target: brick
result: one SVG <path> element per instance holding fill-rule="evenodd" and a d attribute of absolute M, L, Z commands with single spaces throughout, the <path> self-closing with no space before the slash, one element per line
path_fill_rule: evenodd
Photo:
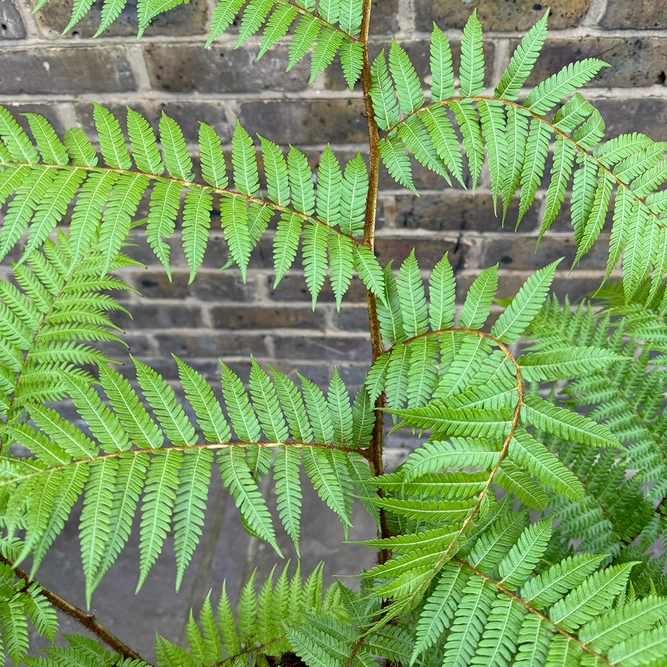
<path fill-rule="evenodd" d="M 187 328 L 195 328 L 201 325 L 201 307 L 181 304 L 175 305 L 148 303 L 135 303 L 129 308 L 132 318 L 123 313 L 116 314 L 113 319 L 117 325 L 128 330 L 142 329 Z"/>
<path fill-rule="evenodd" d="M 264 136 L 278 140 L 282 144 L 319 144 L 327 141 L 333 143 L 362 143 L 367 141 L 367 127 L 364 112 L 363 101 L 359 99 L 319 99 L 297 101 L 293 100 L 259 101 L 245 102 L 240 105 L 240 121 L 250 133 L 260 132 Z"/>
<path fill-rule="evenodd" d="M 647 98 L 627 97 L 623 99 L 603 99 L 595 101 L 595 105 L 601 113 L 606 123 L 606 135 L 612 137 L 622 133 L 635 132 L 643 132 L 656 141 L 667 141 L 667 100 L 658 98 Z"/>
<path fill-rule="evenodd" d="M 132 284 L 147 298 L 185 299 L 190 298 L 206 301 L 252 301 L 255 295 L 254 277 L 251 277 L 248 283 L 244 284 L 239 273 L 231 271 L 222 273 L 218 272 L 199 272 L 192 283 L 189 283 L 189 272 L 174 271 L 170 282 L 164 269 L 144 271 L 134 274 Z"/>
<path fill-rule="evenodd" d="M 365 306 L 342 307 L 340 312 L 333 313 L 333 326 L 340 331 L 368 331 L 369 325 L 368 312 Z"/>
<path fill-rule="evenodd" d="M 96 33 L 101 21 L 102 3 L 94 2 L 88 14 L 66 33 L 62 33 L 70 22 L 73 0 L 50 0 L 35 16 L 38 28 L 43 36 L 54 39 L 65 38 L 91 38 Z M 159 35 L 170 36 L 194 35 L 207 33 L 208 13 L 206 0 L 190 0 L 190 1 L 154 18 L 144 33 L 144 37 Z M 137 15 L 137 0 L 129 0 L 114 23 L 101 34 L 105 37 L 136 36 L 138 30 Z"/>
<path fill-rule="evenodd" d="M 128 345 L 126 347 L 115 341 L 103 341 L 95 343 L 95 347 L 102 350 L 113 359 L 126 361 L 128 353 L 141 358 L 152 354 L 153 350 L 152 345 L 149 339 L 146 335 L 135 333 L 122 334 L 122 340 Z"/>
<path fill-rule="evenodd" d="M 622 0 L 607 0 L 606 10 L 600 22 L 601 26 L 610 29 L 636 29 L 645 30 L 649 29 L 656 30 L 667 29 L 667 16 L 663 0 L 633 0 L 629 2 Z"/>
<path fill-rule="evenodd" d="M 574 39 L 549 39 L 545 42 L 539 59 L 528 80 L 526 85 L 534 85 L 571 63 L 586 58 L 599 58 L 611 66 L 604 68 L 586 85 L 590 87 L 640 87 L 664 84 L 667 58 L 667 39 L 650 37 L 582 37 Z M 518 44 L 518 40 L 513 40 L 512 48 Z"/>
<path fill-rule="evenodd" d="M 425 87 L 429 88 L 430 78 L 430 40 L 420 40 L 398 39 L 397 42 L 405 49 Z M 344 90 L 348 89 L 342 70 L 339 65 L 335 65 L 325 70 L 326 84 L 327 89 Z M 493 43 L 486 41 L 484 45 L 484 49 L 486 68 L 486 84 L 490 86 L 492 74 L 492 63 L 495 56 L 495 49 Z M 391 45 L 391 40 L 384 38 L 374 38 L 369 45 L 369 52 L 372 61 L 384 48 L 386 55 Z M 460 60 L 460 41 L 451 39 L 451 44 L 454 67 L 458 71 Z M 361 91 L 361 85 L 358 81 L 356 89 Z"/>
<path fill-rule="evenodd" d="M 4 65 L 0 69 L 0 90 L 7 95 L 30 94 L 60 94 L 125 92 L 137 89 L 134 78 L 124 47 L 103 45 L 92 47 L 42 47 L 38 49 L 26 49 L 22 48 L 0 49 L 0 59 Z"/>
<path fill-rule="evenodd" d="M 545 236 L 541 241 L 539 248 L 535 251 L 535 237 L 528 237 L 488 238 L 483 241 L 481 267 L 486 267 L 499 262 L 501 269 L 526 270 L 534 271 L 562 257 L 561 269 L 566 271 L 572 263 L 576 255 L 576 244 L 572 237 L 564 237 Z M 591 249 L 581 260 L 578 266 L 579 269 L 602 270 L 606 267 L 607 258 L 608 239 L 603 236 L 598 239 Z"/>
<path fill-rule="evenodd" d="M 416 0 L 416 30 L 431 32 L 433 20 L 443 29 L 463 28 L 472 11 L 476 9 L 484 31 L 527 31 L 542 17 L 546 9 L 550 7 L 549 27 L 553 30 L 577 26 L 586 14 L 593 0 L 552 0 L 548 2 L 535 2 L 535 0 L 471 0 L 462 2 L 458 0 Z"/>
<path fill-rule="evenodd" d="M 274 341 L 276 359 L 299 359 L 344 361 L 366 361 L 370 359 L 371 350 L 369 337 L 340 337 L 329 335 L 287 337 L 277 336 Z"/>
<path fill-rule="evenodd" d="M 450 260 L 455 270 L 462 265 L 471 246 L 471 242 L 467 240 L 461 242 L 444 239 L 437 237 L 428 238 L 420 237 L 400 237 L 394 238 L 382 236 L 376 238 L 376 255 L 381 265 L 385 265 L 390 260 L 394 259 L 394 267 L 398 267 L 403 260 L 407 258 L 411 250 L 415 247 L 415 253 L 421 269 L 430 270 L 448 251 Z"/>
<path fill-rule="evenodd" d="M 372 7 L 370 29 L 371 34 L 392 34 L 398 31 L 398 16 L 399 0 L 373 0 Z"/>
<path fill-rule="evenodd" d="M 244 329 L 302 328 L 315 329 L 324 329 L 325 325 L 322 310 L 312 311 L 310 307 L 292 307 L 242 306 L 214 306 L 211 310 L 212 321 L 216 329 Z"/>
<path fill-rule="evenodd" d="M 201 44 L 158 44 L 146 45 L 145 53 L 152 86 L 157 89 L 170 92 L 232 93 L 255 92 L 270 90 L 294 92 L 307 89 L 309 58 L 302 59 L 289 73 L 285 72 L 288 61 L 287 46 L 276 46 L 260 60 L 256 62 L 257 46 L 243 46 L 238 49 L 231 47 L 214 46 L 204 50 Z"/>
<path fill-rule="evenodd" d="M 26 34 L 25 28 L 20 14 L 13 1 L 14 0 L 5 0 L 5 2 L 0 2 L 0 40 L 7 39 L 21 39 L 25 38 Z"/>
<path fill-rule="evenodd" d="M 426 194 L 419 197 L 412 195 L 396 195 L 395 222 L 396 227 L 427 229 L 437 231 L 454 231 L 495 232 L 502 231 L 513 232 L 518 213 L 518 200 L 514 200 L 508 210 L 505 227 L 501 227 L 502 206 L 498 205 L 498 216 L 494 215 L 492 198 L 490 194 L 462 195 L 449 194 L 435 195 Z M 525 232 L 534 229 L 537 224 L 537 210 L 534 205 L 522 219 L 521 230 Z"/>
<path fill-rule="evenodd" d="M 265 335 L 254 335 L 250 332 L 244 332 L 243 334 L 202 331 L 189 334 L 180 333 L 170 334 L 159 334 L 155 337 L 157 341 L 160 353 L 169 356 L 173 353 L 184 359 L 232 356 L 240 356 L 247 357 L 251 354 L 258 357 L 267 357 L 269 353 L 267 348 Z"/>
<path fill-rule="evenodd" d="M 288 274 L 283 277 L 277 287 L 273 289 L 274 276 L 269 274 L 266 278 L 270 298 L 277 301 L 296 301 L 311 302 L 311 296 L 302 274 Z M 366 302 L 366 291 L 361 281 L 357 279 L 353 279 L 347 292 L 344 297 L 344 303 L 357 302 Z M 323 302 L 331 302 L 335 301 L 333 293 L 329 282 L 326 281 L 318 297 L 318 303 Z"/>

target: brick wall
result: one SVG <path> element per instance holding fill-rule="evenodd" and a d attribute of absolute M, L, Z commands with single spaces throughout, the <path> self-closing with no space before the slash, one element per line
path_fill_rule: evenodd
<path fill-rule="evenodd" d="M 188 139 L 196 139 L 198 119 L 210 123 L 229 142 L 236 117 L 249 129 L 284 144 L 290 142 L 316 157 L 327 140 L 341 157 L 365 150 L 366 131 L 359 91 L 349 93 L 336 63 L 307 88 L 307 59 L 286 75 L 286 45 L 273 49 L 258 64 L 255 60 L 258 38 L 235 50 L 233 29 L 208 50 L 202 49 L 214 0 L 194 0 L 158 18 L 137 44 L 134 6 L 124 11 L 120 20 L 103 37 L 90 41 L 99 21 L 100 1 L 86 19 L 64 36 L 59 35 L 69 20 L 71 0 L 53 0 L 34 17 L 26 0 L 0 1 L 0 102 L 15 109 L 42 112 L 60 129 L 76 123 L 91 129 L 91 100 L 98 100 L 117 112 L 129 104 L 156 122 L 162 109 L 183 124 Z M 296 368 L 318 382 L 327 381 L 335 361 L 352 386 L 359 384 L 369 355 L 364 294 L 359 284 L 354 284 L 339 314 L 327 289 L 313 314 L 303 279 L 292 271 L 274 291 L 270 239 L 263 240 L 253 257 L 247 285 L 235 271 L 217 272 L 226 254 L 222 240 L 214 234 L 199 278 L 189 286 L 182 256 L 176 249 L 174 282 L 170 285 L 149 251 L 141 243 L 135 253 L 149 268 L 128 272 L 129 279 L 145 296 L 130 298 L 134 319 L 120 318 L 133 352 L 173 377 L 172 351 L 213 375 L 219 356 L 243 369 L 250 353 L 289 372 Z M 393 257 L 399 263 L 414 245 L 422 267 L 427 270 L 448 250 L 464 289 L 483 266 L 500 262 L 502 295 L 512 294 L 527 273 L 564 254 L 571 262 L 575 253 L 566 207 L 535 255 L 535 237 L 544 196 L 526 217 L 518 234 L 502 228 L 492 212 L 487 176 L 475 196 L 461 189 L 450 189 L 430 173 L 416 170 L 416 183 L 422 195 L 419 199 L 398 188 L 384 173 L 381 180 L 377 249 L 382 263 Z M 667 14 L 663 0 L 552 0 L 551 33 L 535 72 L 534 81 L 579 58 L 596 55 L 610 63 L 585 93 L 601 109 L 611 136 L 632 130 L 645 132 L 657 140 L 667 140 Z M 467 16 L 476 6 L 486 33 L 487 82 L 497 81 L 519 36 L 541 16 L 546 5 L 529 0 L 376 0 L 372 23 L 373 51 L 377 52 L 393 34 L 405 45 L 422 75 L 427 76 L 429 27 L 434 19 L 456 44 Z M 566 268 L 557 275 L 555 290 L 576 297 L 596 287 L 606 260 L 605 238 L 599 241 L 568 280 Z"/>

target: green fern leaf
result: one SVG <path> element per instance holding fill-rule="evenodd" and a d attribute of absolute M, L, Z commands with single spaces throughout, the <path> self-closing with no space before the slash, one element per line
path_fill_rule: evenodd
<path fill-rule="evenodd" d="M 529 76 L 542 48 L 547 32 L 547 21 L 549 13 L 549 8 L 543 16 L 530 30 L 524 37 L 515 50 L 508 66 L 501 77 L 500 81 L 495 90 L 495 96 L 509 100 L 516 100 L 522 88 Z"/>
<path fill-rule="evenodd" d="M 164 169 L 155 134 L 147 120 L 140 114 L 129 108 L 127 110 L 127 119 L 128 133 L 132 148 L 132 155 L 136 165 L 140 171 L 158 175 L 162 174 Z"/>
<path fill-rule="evenodd" d="M 228 187 L 228 180 L 224 155 L 222 151 L 221 142 L 220 138 L 213 128 L 205 123 L 200 122 L 199 131 L 199 141 L 202 175 L 205 181 L 216 188 L 225 189 Z"/>
<path fill-rule="evenodd" d="M 486 321 L 489 315 L 492 302 L 495 296 L 498 282 L 497 269 L 497 264 L 483 270 L 472 284 L 469 290 L 459 317 L 460 326 L 471 329 L 479 329 Z"/>
<path fill-rule="evenodd" d="M 94 107 L 93 114 L 96 128 L 98 133 L 101 151 L 107 165 L 112 168 L 127 170 L 131 168 L 132 164 L 118 120 L 104 107 L 94 102 Z"/>
<path fill-rule="evenodd" d="M 477 95 L 484 90 L 484 56 L 482 38 L 482 28 L 477 16 L 475 9 L 464 26 L 461 48 L 460 85 L 460 94 L 465 97 Z"/>

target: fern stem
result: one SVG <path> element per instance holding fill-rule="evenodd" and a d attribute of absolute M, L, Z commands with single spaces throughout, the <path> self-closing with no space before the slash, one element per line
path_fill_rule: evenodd
<path fill-rule="evenodd" d="M 363 61 L 361 77 L 369 139 L 369 186 L 367 195 L 364 228 L 364 244 L 374 251 L 375 232 L 380 164 L 379 135 L 371 95 L 371 71 L 368 47 L 372 0 L 364 0 L 360 37 L 363 49 Z M 383 432 L 385 397 L 382 393 L 377 399 L 375 404 L 376 410 L 375 419 L 369 451 L 370 472 L 375 476 L 383 475 Z M 377 309 L 376 296 L 367 289 L 368 314 L 373 363 L 384 353 Z M 390 533 L 385 510 L 381 508 L 380 513 L 380 527 L 377 535 L 382 538 L 389 537 Z M 377 562 L 384 563 L 391 555 L 390 550 L 380 549 Z M 378 488 L 378 496 L 383 497 L 383 490 Z"/>
<path fill-rule="evenodd" d="M 325 227 L 329 230 L 347 238 L 356 246 L 368 245 L 364 242 L 354 238 L 351 234 L 347 234 L 338 227 L 290 207 L 284 206 L 262 198 L 249 195 L 227 188 L 222 188 L 170 176 L 142 172 L 134 169 L 125 169 L 105 166 L 67 165 L 49 164 L 42 162 L 22 162 L 12 160 L 1 165 L 33 168 L 44 167 L 59 170 L 82 170 L 92 172 L 111 172 L 123 175 L 129 175 L 142 176 L 151 181 L 173 182 L 189 189 L 198 188 L 211 194 L 226 195 L 243 199 L 247 202 L 267 206 L 275 211 L 288 213 L 299 217 L 305 222 L 312 222 Z M 148 218 L 142 218 L 142 222 Z"/>
<path fill-rule="evenodd" d="M 43 596 L 56 608 L 67 615 L 88 630 L 118 654 L 128 659 L 141 661 L 147 665 L 151 664 L 123 642 L 98 621 L 94 613 L 89 613 L 69 602 L 52 591 L 39 582 L 31 578 L 28 572 L 16 565 L 2 554 L 0 554 L 0 562 L 10 566 L 18 577 L 24 580 L 26 584 L 37 583 Z"/>
<path fill-rule="evenodd" d="M 613 667 L 614 663 L 607 658 L 590 647 L 584 642 L 561 627 L 547 616 L 535 608 L 527 601 L 505 587 L 501 583 L 490 577 L 476 567 L 464 560 L 457 557 L 452 560 L 460 565 L 463 568 L 469 569 L 477 576 L 490 583 L 502 593 L 521 605 L 530 613 L 536 616 L 542 621 L 552 627 L 554 631 L 564 636 L 567 640 L 575 643 L 585 652 L 593 656 L 602 664 L 608 665 Z"/>
<path fill-rule="evenodd" d="M 270 442 L 259 441 L 255 442 L 226 442 L 183 445 L 172 445 L 155 448 L 142 448 L 127 450 L 118 450 L 84 459 L 77 459 L 61 465 L 56 465 L 23 475 L 18 475 L 11 478 L 0 480 L 0 488 L 6 485 L 12 485 L 39 475 L 49 472 L 66 469 L 70 466 L 89 465 L 93 462 L 108 459 L 116 459 L 122 457 L 136 456 L 140 454 L 155 454 L 173 451 L 186 451 L 190 452 L 196 449 L 218 450 L 239 447 L 254 447 L 277 448 L 283 446 L 289 446 L 301 448 L 311 448 L 328 449 L 357 454 L 368 459 L 370 455 L 370 449 L 360 449 L 325 443 L 312 443 L 290 441 L 284 442 Z"/>
<path fill-rule="evenodd" d="M 577 151 L 594 161 L 598 169 L 606 173 L 616 183 L 617 187 L 627 190 L 635 201 L 641 206 L 645 207 L 649 215 L 654 218 L 661 227 L 667 228 L 667 223 L 646 203 L 646 197 L 641 197 L 635 193 L 631 186 L 620 178 L 608 167 L 592 153 L 568 134 L 547 119 L 521 104 L 501 97 L 475 95 L 473 96 L 455 96 L 437 101 L 433 101 L 406 115 L 399 121 L 387 130 L 384 136 L 388 136 L 411 117 L 420 114 L 434 106 L 442 105 L 446 106 L 453 102 L 468 100 L 478 102 L 498 102 L 521 110 L 527 113 L 535 120 L 549 127 L 553 133 L 559 136 L 565 141 L 573 145 Z"/>

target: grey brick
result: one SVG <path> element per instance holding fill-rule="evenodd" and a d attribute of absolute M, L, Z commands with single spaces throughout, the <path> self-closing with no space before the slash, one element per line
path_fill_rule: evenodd
<path fill-rule="evenodd" d="M 250 276 L 250 281 L 244 284 L 239 273 L 230 271 L 222 273 L 218 272 L 199 272 L 193 282 L 189 284 L 189 272 L 173 271 L 171 283 L 164 270 L 157 269 L 134 273 L 132 283 L 146 298 L 193 299 L 200 299 L 204 301 L 252 301 L 255 295 L 254 276 Z"/>
<path fill-rule="evenodd" d="M 600 23 L 604 28 L 615 29 L 643 29 L 660 30 L 667 29 L 667 14 L 663 0 L 633 0 L 629 2 L 622 0 L 607 0 L 607 7 Z"/>
<path fill-rule="evenodd" d="M 25 27 L 21 16 L 14 3 L 14 0 L 5 0 L 5 2 L 0 2 L 0 40 L 7 39 L 23 39 L 26 35 Z"/>
<path fill-rule="evenodd" d="M 0 89 L 4 95 L 33 94 L 102 93 L 124 92 L 137 89 L 134 78 L 124 47 L 99 45 L 94 47 L 42 47 L 38 49 L 13 48 L 9 49 L 0 49 L 0 60 L 3 65 L 0 69 Z"/>
<path fill-rule="evenodd" d="M 181 328 L 195 328 L 201 325 L 201 310 L 199 306 L 180 304 L 160 304 L 146 302 L 131 305 L 131 318 L 122 312 L 114 315 L 114 322 L 119 326 L 127 330 L 140 329 L 158 329 L 174 327 Z"/>
<path fill-rule="evenodd" d="M 229 356 L 240 356 L 247 357 L 252 354 L 257 357 L 268 357 L 266 335 L 253 335 L 252 332 L 247 331 L 242 334 L 205 331 L 199 331 L 191 334 L 175 333 L 157 334 L 156 338 L 160 352 L 166 357 L 175 354 L 185 360 L 192 358 L 217 358 Z"/>
<path fill-rule="evenodd" d="M 561 29 L 577 26 L 591 5 L 591 0 L 552 0 L 548 3 L 531 0 L 472 0 L 463 2 L 459 0 L 416 0 L 416 25 L 418 30 L 431 30 L 433 20 L 442 28 L 463 28 L 473 9 L 477 9 L 478 16 L 485 31 L 527 31 L 544 13 L 548 6 L 551 11 L 548 25 L 552 29 Z"/>
<path fill-rule="evenodd" d="M 635 132 L 643 132 L 656 141 L 667 141 L 667 100 L 660 98 L 639 98 L 632 96 L 622 99 L 604 99 L 595 101 L 595 105 L 600 111 L 606 123 L 607 136 L 612 137 L 622 133 Z"/>
<path fill-rule="evenodd" d="M 313 312 L 310 307 L 288 307 L 246 306 L 214 306 L 211 310 L 211 315 L 216 329 L 263 329 L 286 328 L 324 329 L 324 320 L 321 310 Z"/>
<path fill-rule="evenodd" d="M 309 336 L 289 337 L 277 336 L 274 341 L 275 349 L 275 354 L 278 359 L 301 359 L 341 361 L 369 361 L 371 353 L 370 339 L 366 337 L 362 338 L 358 337 L 323 335 Z"/>
<path fill-rule="evenodd" d="M 535 237 L 510 237 L 498 239 L 486 238 L 483 243 L 481 265 L 485 267 L 497 263 L 504 269 L 525 270 L 534 271 L 562 257 L 561 270 L 568 270 L 576 255 L 576 244 L 572 237 L 556 237 L 544 236 L 536 253 L 535 248 Z M 608 239 L 602 236 L 596 242 L 591 249 L 582 259 L 578 267 L 582 269 L 605 270 L 607 258 Z"/>
<path fill-rule="evenodd" d="M 232 93 L 253 92 L 264 90 L 289 91 L 302 91 L 308 86 L 309 58 L 305 58 L 289 72 L 285 72 L 288 61 L 287 46 L 279 46 L 272 49 L 260 61 L 256 61 L 257 47 L 243 46 L 239 48 L 213 46 L 204 50 L 201 44 L 159 44 L 146 45 L 145 53 L 152 86 L 157 89 L 170 92 Z"/>
<path fill-rule="evenodd" d="M 270 298 L 279 301 L 296 301 L 311 302 L 311 296 L 302 274 L 287 274 L 281 280 L 277 287 L 273 289 L 274 276 L 270 275 L 266 277 Z M 351 302 L 366 302 L 366 291 L 361 281 L 354 278 L 343 300 L 345 305 Z M 331 302 L 335 300 L 329 281 L 326 281 L 324 286 L 318 297 L 318 303 Z"/>
<path fill-rule="evenodd" d="M 250 133 L 258 132 L 283 144 L 318 144 L 324 141 L 335 143 L 363 142 L 367 140 L 367 125 L 363 115 L 364 111 L 363 102 L 358 99 L 350 99 L 312 100 L 304 100 L 254 101 L 241 103 L 240 121 Z"/>
<path fill-rule="evenodd" d="M 628 38 L 616 37 L 584 37 L 573 39 L 548 39 L 545 43 L 539 58 L 526 85 L 534 85 L 573 62 L 588 58 L 599 58 L 610 65 L 599 72 L 587 85 L 598 87 L 640 87 L 664 84 L 667 58 L 667 39 L 650 37 L 633 37 Z M 512 42 L 513 48 L 518 44 L 517 40 Z"/>

